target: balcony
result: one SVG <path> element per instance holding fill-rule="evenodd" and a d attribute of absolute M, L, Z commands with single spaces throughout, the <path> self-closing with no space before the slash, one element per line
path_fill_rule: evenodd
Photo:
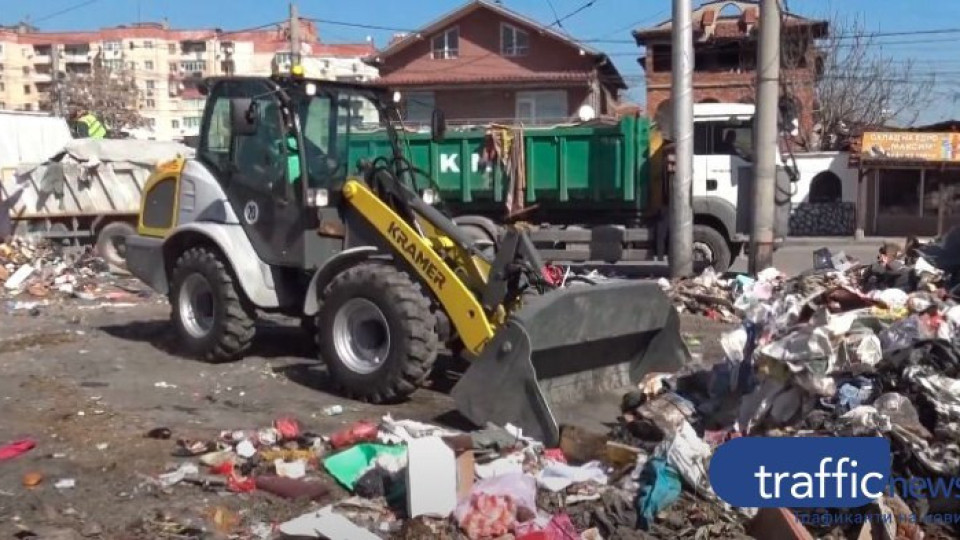
<path fill-rule="evenodd" d="M 47 54 L 32 54 L 31 61 L 35 64 L 48 64 L 52 63 L 52 59 L 51 55 Z"/>
<path fill-rule="evenodd" d="M 48 83 L 53 81 L 52 74 L 50 73 L 46 73 L 34 72 L 31 76 L 31 80 L 35 83 Z"/>

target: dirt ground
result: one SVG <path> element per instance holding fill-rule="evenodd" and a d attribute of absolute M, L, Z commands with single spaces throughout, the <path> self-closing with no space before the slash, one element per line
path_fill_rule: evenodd
<path fill-rule="evenodd" d="M 404 405 L 387 407 L 357 403 L 332 394 L 321 365 L 316 361 L 311 344 L 293 321 L 263 321 L 252 354 L 236 363 L 213 365 L 178 356 L 176 343 L 168 324 L 169 308 L 163 300 L 149 298 L 134 305 L 121 306 L 59 302 L 32 311 L 4 309 L 0 302 L 0 444 L 29 437 L 37 446 L 16 459 L 0 461 L 0 539 L 28 530 L 44 538 L 160 538 L 159 530 L 174 523 L 202 527 L 215 521 L 218 508 L 238 512 L 244 523 L 275 523 L 302 513 L 303 507 L 263 494 L 223 495 L 184 484 L 161 490 L 148 479 L 179 460 L 171 455 L 177 438 L 214 439 L 221 431 L 269 426 L 277 417 L 294 416 L 310 432 L 324 434 L 360 419 L 376 419 L 390 412 L 394 417 L 449 424 L 457 418 L 448 394 L 449 379 L 442 373 Z M 700 319 L 684 319 L 684 332 L 692 338 L 694 351 L 708 358 L 720 355 L 718 336 L 725 326 Z M 174 435 L 168 440 L 150 439 L 144 433 L 159 427 L 169 428 Z M 23 486 L 24 474 L 38 471 L 44 478 L 35 488 Z M 325 416 L 324 407 L 342 404 L 343 415 Z M 73 488 L 58 489 L 54 484 L 63 479 L 75 479 Z"/>

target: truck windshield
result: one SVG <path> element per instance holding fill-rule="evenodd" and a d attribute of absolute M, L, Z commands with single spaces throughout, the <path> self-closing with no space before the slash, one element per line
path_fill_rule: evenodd
<path fill-rule="evenodd" d="M 352 167 L 347 161 L 351 142 L 351 135 L 381 129 L 385 126 L 384 118 L 373 94 L 362 90 L 339 89 L 323 92 L 311 97 L 305 95 L 299 103 L 298 112 L 302 128 L 307 162 L 306 167 L 309 188 L 324 188 L 345 180 Z"/>

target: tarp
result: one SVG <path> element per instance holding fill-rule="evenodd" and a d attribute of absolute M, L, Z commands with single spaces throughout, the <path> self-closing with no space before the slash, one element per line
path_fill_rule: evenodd
<path fill-rule="evenodd" d="M 0 112 L 0 174 L 5 169 L 15 168 L 24 163 L 36 163 L 44 161 L 72 140 L 68 125 L 63 118 L 26 113 L 8 112 Z"/>
<path fill-rule="evenodd" d="M 132 139 L 97 139 L 84 138 L 70 140 L 39 161 L 61 161 L 64 154 L 69 155 L 73 161 L 83 163 L 88 167 L 106 162 L 124 162 L 144 166 L 152 169 L 161 162 L 172 159 L 179 155 L 188 158 L 193 157 L 195 150 L 180 143 L 169 141 L 148 141 Z M 40 165 L 40 163 L 23 163 L 17 170 L 18 175 L 28 174 Z"/>

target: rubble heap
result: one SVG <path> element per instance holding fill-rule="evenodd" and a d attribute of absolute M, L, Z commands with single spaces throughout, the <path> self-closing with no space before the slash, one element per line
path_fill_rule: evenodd
<path fill-rule="evenodd" d="M 24 238 L 16 238 L 0 245 L 0 298 L 8 298 L 8 310 L 33 309 L 41 302 L 57 299 L 73 298 L 88 301 L 98 300 L 115 301 L 126 301 L 150 295 L 142 286 L 131 280 L 118 278 L 102 259 L 95 255 L 92 248 L 65 250 L 50 242 L 34 241 Z"/>

